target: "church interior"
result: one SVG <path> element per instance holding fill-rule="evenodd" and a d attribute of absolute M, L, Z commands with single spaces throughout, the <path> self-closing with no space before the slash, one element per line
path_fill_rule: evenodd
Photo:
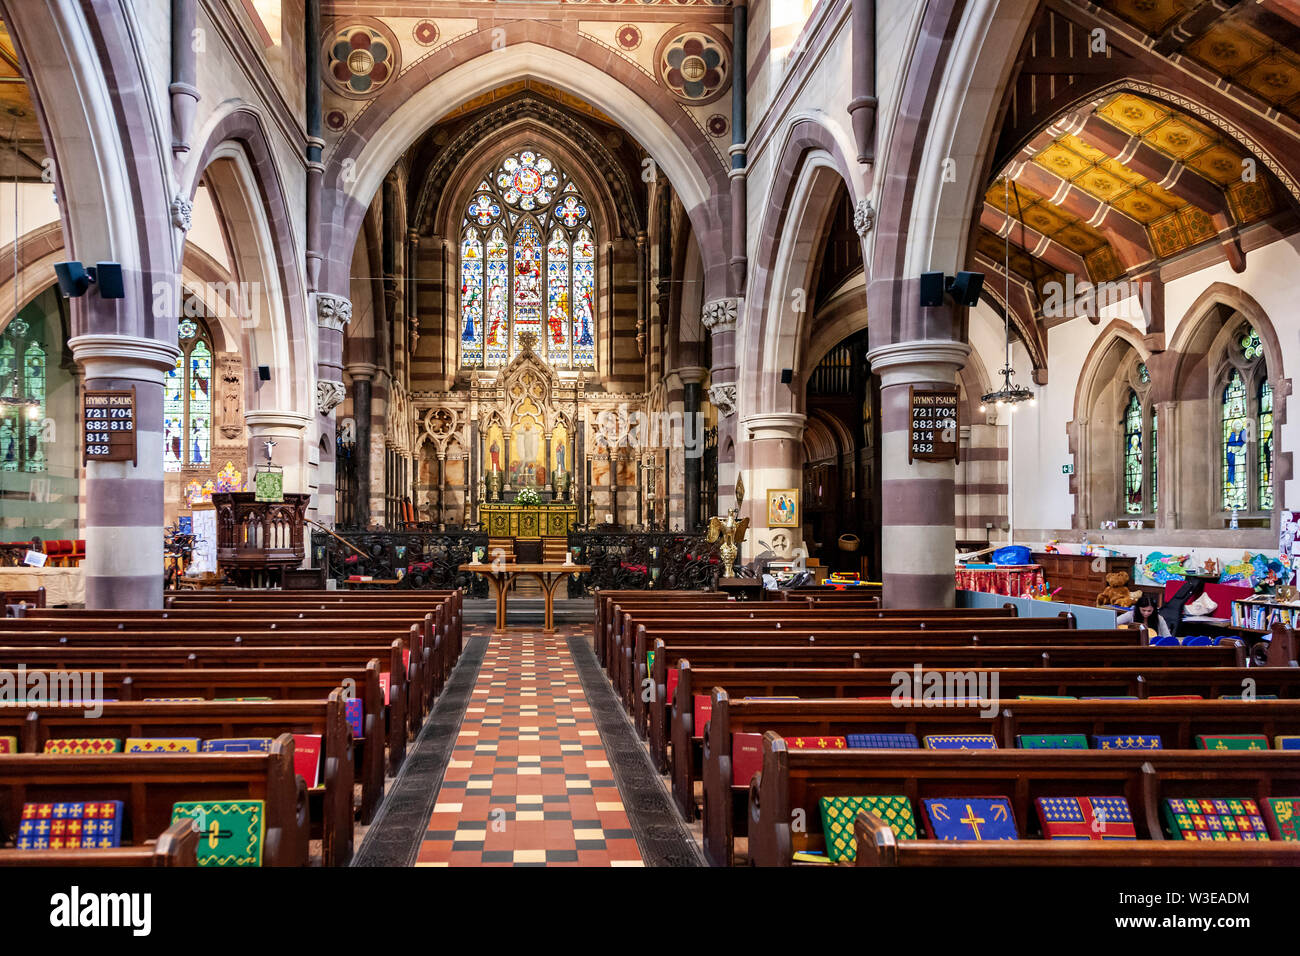
<path fill-rule="evenodd" d="M 1020 870 L 1030 894 L 1044 873 L 1153 869 L 1300 866 L 1299 434 L 1288 418 L 1300 324 L 1285 285 L 1300 274 L 1300 2 L 1279 0 L 0 0 L 0 799 L 0 867 L 86 867 L 808 867 L 911 868 Z M 71 902 L 52 925 L 79 925 Z"/>

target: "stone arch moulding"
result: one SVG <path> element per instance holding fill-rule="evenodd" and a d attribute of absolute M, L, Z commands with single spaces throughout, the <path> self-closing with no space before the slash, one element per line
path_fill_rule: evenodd
<path fill-rule="evenodd" d="M 506 144 L 525 137 L 517 132 L 522 127 L 549 144 L 560 144 L 559 150 L 574 175 L 585 178 L 584 187 L 591 195 L 590 202 L 602 202 L 600 216 L 611 222 L 624 222 L 631 236 L 642 227 L 631 184 L 603 142 L 558 108 L 545 106 L 534 101 L 524 101 L 512 112 L 504 107 L 490 113 L 464 130 L 430 164 L 418 192 L 411 226 L 425 233 L 443 234 L 460 206 L 462 188 L 466 199 L 475 184 L 463 185 L 470 176 L 470 170 L 483 167 L 496 151 L 504 154 L 509 151 Z"/>
<path fill-rule="evenodd" d="M 307 320 L 305 288 L 301 266 L 303 259 L 292 230 L 284 226 L 291 221 L 287 194 L 260 116 L 246 104 L 233 104 L 210 116 L 196 138 L 202 142 L 183 172 L 180 198 L 191 204 L 201 178 L 207 177 L 234 262 L 234 280 L 263 283 L 258 298 L 264 318 L 246 331 L 248 340 L 240 346 L 247 365 L 270 364 L 276 373 L 271 395 L 253 405 L 254 395 L 248 395 L 249 408 L 270 407 L 284 409 L 309 407 L 315 366 L 305 358 L 314 352 L 315 334 Z M 234 214 L 251 224 L 256 250 L 240 249 L 227 219 Z M 232 162 L 235 175 L 224 175 L 219 165 L 224 159 Z"/>
<path fill-rule="evenodd" d="M 54 263 L 68 258 L 63 244 L 61 223 L 55 221 L 31 230 L 20 237 L 18 243 L 18 306 L 15 315 L 39 296 L 54 283 Z M 0 249 L 0 302 L 7 307 L 14 302 L 13 276 L 14 246 L 12 242 Z"/>
<path fill-rule="evenodd" d="M 155 281 L 175 282 L 177 258 L 166 201 L 170 133 L 158 129 L 158 112 L 145 92 L 151 87 L 142 71 L 135 17 L 119 3 L 37 3 L 7 0 L 0 9 L 18 52 L 19 65 L 32 93 L 32 102 L 54 163 L 64 245 L 69 256 L 83 261 L 113 260 L 122 264 L 127 295 L 122 301 L 83 296 L 72 302 L 73 336 L 101 333 L 170 340 L 174 337 L 175 319 L 152 309 Z M 111 108 L 86 110 L 87 103 L 111 104 Z M 130 125 L 119 122 L 121 115 L 136 118 Z"/>
<path fill-rule="evenodd" d="M 748 288 L 752 290 L 738 352 L 759 357 L 757 378 L 741 379 L 740 409 L 744 416 L 769 412 L 798 411 L 803 403 L 799 388 L 780 384 L 781 368 L 793 368 L 802 375 L 809 371 L 802 366 L 806 351 L 807 321 L 815 259 L 828 217 L 833 213 L 840 185 L 849 191 L 850 201 L 854 200 L 852 181 L 838 144 L 822 124 L 802 119 L 791 126 L 771 190 Z M 800 310 L 789 297 L 800 292 L 803 306 Z"/>
<path fill-rule="evenodd" d="M 331 151 L 325 173 L 322 200 L 323 289 L 345 289 L 349 252 L 366 207 L 389 169 L 438 114 L 522 76 L 535 78 L 585 99 L 619 121 L 649 153 L 680 194 L 699 235 L 717 239 L 717 255 L 706 265 L 711 288 L 725 289 L 728 249 L 724 230 L 729 214 L 729 188 L 726 170 L 704 133 L 691 124 L 674 98 L 646 74 L 589 39 L 536 20 L 505 23 L 507 47 L 493 51 L 487 31 L 467 36 L 414 63 L 365 109 Z"/>
<path fill-rule="evenodd" d="M 872 348 L 926 334 L 906 321 L 917 312 L 899 299 L 907 282 L 927 270 L 955 271 L 964 261 L 974 201 L 981 188 L 1001 103 L 1025 34 L 1038 5 L 1017 0 L 935 0 L 926 6 L 900 87 L 897 115 L 880 152 L 880 194 L 869 274 L 892 290 L 888 293 L 868 292 L 872 305 L 889 309 L 889 324 L 873 322 Z M 950 160 L 953 179 L 944 175 L 946 160 Z M 984 118 L 982 122 L 966 122 L 967 117 Z"/>

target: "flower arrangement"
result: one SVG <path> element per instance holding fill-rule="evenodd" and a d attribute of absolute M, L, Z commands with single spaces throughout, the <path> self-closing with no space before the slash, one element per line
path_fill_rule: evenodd
<path fill-rule="evenodd" d="M 516 504 L 529 505 L 535 505 L 541 503 L 541 499 L 536 489 L 529 487 L 525 487 L 517 493 L 515 500 Z"/>

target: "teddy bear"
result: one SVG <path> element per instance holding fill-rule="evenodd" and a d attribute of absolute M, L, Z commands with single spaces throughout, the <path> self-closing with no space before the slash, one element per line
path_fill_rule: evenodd
<path fill-rule="evenodd" d="M 1106 573 L 1105 578 L 1108 586 L 1100 592 L 1096 600 L 1097 606 L 1112 605 L 1123 607 L 1131 607 L 1135 602 L 1134 594 L 1139 592 L 1132 592 L 1126 586 L 1130 579 L 1128 572 L 1124 571 Z"/>

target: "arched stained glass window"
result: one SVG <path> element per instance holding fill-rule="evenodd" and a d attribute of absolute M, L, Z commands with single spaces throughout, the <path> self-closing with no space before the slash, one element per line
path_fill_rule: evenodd
<path fill-rule="evenodd" d="M 1143 487 L 1144 469 L 1142 453 L 1142 411 L 1141 404 L 1135 391 L 1130 390 L 1123 418 L 1124 452 L 1125 500 L 1126 514 L 1141 514 L 1144 510 Z"/>
<path fill-rule="evenodd" d="M 183 318 L 178 324 L 178 343 L 181 349 L 175 365 L 164 379 L 164 470 L 179 471 L 185 468 L 203 468 L 210 465 L 213 355 L 210 337 L 205 327 L 197 319 Z"/>
<path fill-rule="evenodd" d="M 521 334 L 536 335 L 535 351 L 556 368 L 594 368 L 595 276 L 594 230 L 586 203 L 567 173 L 538 151 L 525 149 L 508 156 L 478 184 L 465 210 L 460 247 L 460 365 L 467 368 L 497 368 L 506 364 L 518 353 Z"/>
<path fill-rule="evenodd" d="M 1273 506 L 1272 468 L 1273 460 L 1273 393 L 1270 383 L 1265 379 L 1260 384 L 1258 395 L 1257 437 L 1258 447 L 1258 510 L 1270 510 Z"/>
<path fill-rule="evenodd" d="M 1222 443 L 1221 447 L 1222 493 L 1222 504 L 1225 511 L 1236 509 L 1245 510 L 1248 506 L 1247 458 L 1246 454 L 1247 428 L 1246 390 L 1240 373 L 1234 369 L 1230 374 L 1222 393 Z"/>
<path fill-rule="evenodd" d="M 43 322 L 30 323 L 20 314 L 11 321 L 0 338 L 0 471 L 43 472 L 46 468 L 43 434 L 46 416 L 46 351 L 43 339 Z"/>

